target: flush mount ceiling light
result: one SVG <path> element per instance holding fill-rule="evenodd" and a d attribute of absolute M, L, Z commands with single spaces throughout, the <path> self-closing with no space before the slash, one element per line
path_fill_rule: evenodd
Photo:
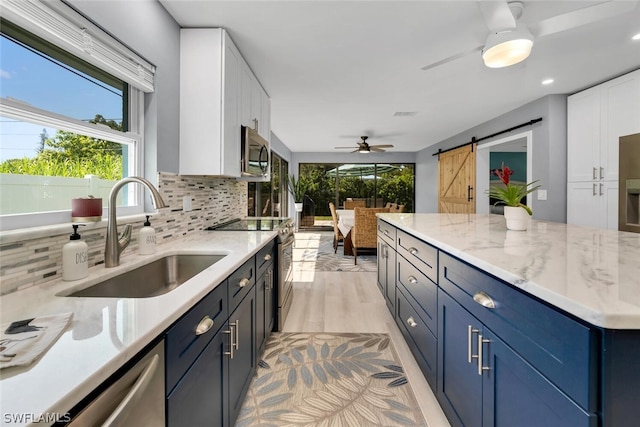
<path fill-rule="evenodd" d="M 482 52 L 482 57 L 485 65 L 490 68 L 500 68 L 510 66 L 518 63 L 526 59 L 530 54 L 533 44 L 533 37 L 529 31 L 523 26 L 517 25 L 515 30 L 492 33 L 489 36 Z"/>

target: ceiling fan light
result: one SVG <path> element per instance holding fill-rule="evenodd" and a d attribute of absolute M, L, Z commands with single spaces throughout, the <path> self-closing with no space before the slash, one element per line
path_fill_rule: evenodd
<path fill-rule="evenodd" d="M 529 56 L 533 45 L 533 38 L 528 30 L 519 27 L 515 30 L 490 34 L 484 47 L 482 55 L 485 65 L 490 68 L 500 68 L 509 66 L 521 62 Z"/>
<path fill-rule="evenodd" d="M 365 154 L 366 154 L 370 153 L 370 149 L 368 148 L 362 147 L 358 149 L 358 153 Z"/>

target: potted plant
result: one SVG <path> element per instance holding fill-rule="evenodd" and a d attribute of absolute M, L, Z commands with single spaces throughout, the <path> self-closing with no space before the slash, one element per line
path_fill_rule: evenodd
<path fill-rule="evenodd" d="M 540 185 L 535 185 L 538 181 L 536 180 L 530 183 L 522 184 L 510 183 L 510 176 L 514 173 L 511 169 L 503 163 L 501 169 L 496 169 L 490 173 L 497 175 L 504 186 L 491 186 L 488 192 L 489 197 L 499 200 L 494 204 L 505 204 L 504 213 L 507 228 L 511 230 L 526 230 L 528 224 L 529 218 L 532 214 L 532 210 L 526 205 L 521 202 L 527 195 L 540 187 Z"/>
<path fill-rule="evenodd" d="M 287 176 L 288 180 L 288 185 L 290 193 L 293 195 L 295 206 L 296 212 L 301 212 L 303 205 L 303 200 L 307 190 L 307 186 L 303 179 L 296 179 L 295 175 L 290 174 Z"/>

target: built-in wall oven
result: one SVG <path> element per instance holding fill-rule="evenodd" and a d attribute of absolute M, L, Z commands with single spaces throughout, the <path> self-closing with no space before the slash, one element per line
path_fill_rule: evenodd
<path fill-rule="evenodd" d="M 242 219 L 237 219 L 207 228 L 209 230 L 262 231 L 278 230 L 277 245 L 277 286 L 276 290 L 277 300 L 277 330 L 281 331 L 291 306 L 293 290 L 293 262 L 294 226 L 293 219 L 286 217 L 250 217 Z"/>

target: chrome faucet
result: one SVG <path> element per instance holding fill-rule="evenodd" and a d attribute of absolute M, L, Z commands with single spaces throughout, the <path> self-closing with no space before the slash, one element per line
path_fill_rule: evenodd
<path fill-rule="evenodd" d="M 154 207 L 158 209 L 167 207 L 158 190 L 147 180 L 143 178 L 134 176 L 125 178 L 117 182 L 113 187 L 109 195 L 107 232 L 105 246 L 105 268 L 115 267 L 119 265 L 120 255 L 130 242 L 132 226 L 127 224 L 121 236 L 118 236 L 116 211 L 116 199 L 119 191 L 125 184 L 136 182 L 147 187 L 151 195 Z"/>

